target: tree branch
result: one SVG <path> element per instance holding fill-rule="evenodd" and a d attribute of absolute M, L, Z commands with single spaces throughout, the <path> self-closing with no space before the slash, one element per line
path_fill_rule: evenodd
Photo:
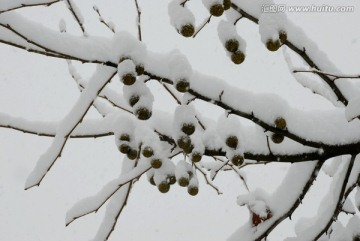
<path fill-rule="evenodd" d="M 53 5 L 51 4 L 57 3 L 63 0 L 49 0 L 51 1 L 46 1 L 42 3 L 37 3 L 31 4 L 23 3 L 18 6 L 17 6 L 2 10 L 0 10 L 0 14 L 7 12 L 8 12 L 19 9 L 29 7 L 44 6 L 48 6 L 46 7 Z"/>

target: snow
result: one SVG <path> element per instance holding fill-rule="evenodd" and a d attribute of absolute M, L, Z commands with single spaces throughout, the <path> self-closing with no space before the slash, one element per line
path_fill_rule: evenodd
<path fill-rule="evenodd" d="M 56 1 L 52 0 L 13 0 L 11 1 L 1 1 L 0 4 L 0 12 L 8 10 L 22 7 L 24 5 L 29 5 L 42 4 L 46 4 L 51 3 Z"/>
<path fill-rule="evenodd" d="M 193 14 L 186 6 L 182 7 L 179 0 L 173 0 L 169 3 L 168 8 L 168 13 L 170 18 L 170 22 L 179 32 L 181 29 L 181 27 L 187 24 L 192 24 L 194 27 L 195 19 L 195 18 Z"/>
<path fill-rule="evenodd" d="M 239 43 L 239 50 L 243 52 L 244 54 L 246 51 L 246 43 L 244 39 L 240 37 L 238 33 L 237 34 L 236 26 L 232 23 L 227 21 L 221 20 L 218 25 L 217 31 L 218 29 L 218 34 L 219 38 L 223 45 L 224 46 L 227 40 L 234 39 L 236 39 Z"/>
<path fill-rule="evenodd" d="M 348 105 L 346 106 L 345 111 L 346 119 L 349 121 L 351 121 L 359 116 L 360 116 L 360 98 L 354 98 L 354 99 L 350 101 Z"/>

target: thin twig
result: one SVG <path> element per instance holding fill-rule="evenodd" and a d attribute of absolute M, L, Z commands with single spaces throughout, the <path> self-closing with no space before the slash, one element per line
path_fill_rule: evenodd
<path fill-rule="evenodd" d="M 329 73 L 324 72 L 319 70 L 314 69 L 312 70 L 293 70 L 293 73 L 308 73 L 321 74 L 326 75 L 332 77 L 334 77 L 333 81 L 337 79 L 359 79 L 360 77 L 360 75 L 341 75 Z"/>
<path fill-rule="evenodd" d="M 68 6 L 68 8 L 71 13 L 75 19 L 84 35 L 85 35 L 85 29 L 81 20 L 81 17 L 79 16 L 78 15 L 74 9 L 73 5 L 72 0 L 65 0 Z"/>
<path fill-rule="evenodd" d="M 191 0 L 185 0 L 181 3 L 179 4 L 183 7 L 185 7 L 185 4 L 189 1 Z"/>
<path fill-rule="evenodd" d="M 141 10 L 138 4 L 138 0 L 134 0 L 135 2 L 137 13 L 138 17 L 137 18 L 137 23 L 138 33 L 138 37 L 139 41 L 142 41 L 142 37 L 141 24 Z"/>
<path fill-rule="evenodd" d="M 50 6 L 55 3 L 62 1 L 63 0 L 52 0 L 54 1 L 43 3 L 39 3 L 29 4 L 23 3 L 19 6 L 13 7 L 8 9 L 2 10 L 1 9 L 0 14 L 3 13 L 11 11 L 18 9 L 29 7 L 43 6 L 47 6 L 46 7 Z"/>
<path fill-rule="evenodd" d="M 213 188 L 217 193 L 219 195 L 224 194 L 218 189 L 219 188 L 215 186 L 207 177 L 206 173 L 202 170 L 201 171 L 201 167 L 200 167 L 196 164 L 194 163 L 195 168 L 201 172 L 207 184 Z"/>
<path fill-rule="evenodd" d="M 99 17 L 99 21 L 105 25 L 108 29 L 114 33 L 115 33 L 115 31 L 113 27 L 114 26 L 110 26 L 109 23 L 105 22 L 105 21 L 101 14 L 99 9 L 97 8 L 99 7 L 93 6 L 94 11 L 98 14 Z"/>
<path fill-rule="evenodd" d="M 210 22 L 212 15 L 210 15 L 203 23 L 195 33 L 193 36 L 194 39 L 200 31 L 209 23 L 210 23 Z"/>

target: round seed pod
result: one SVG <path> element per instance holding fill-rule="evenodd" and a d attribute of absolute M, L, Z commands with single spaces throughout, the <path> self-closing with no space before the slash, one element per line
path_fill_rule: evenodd
<path fill-rule="evenodd" d="M 273 134 L 272 134 L 271 138 L 272 140 L 275 144 L 279 144 L 284 140 L 284 136 L 280 134 L 275 133 Z"/>
<path fill-rule="evenodd" d="M 240 64 L 245 60 L 245 56 L 243 52 L 239 51 L 235 51 L 237 52 L 232 53 L 231 58 L 232 62 L 236 64 Z"/>
<path fill-rule="evenodd" d="M 130 151 L 130 147 L 126 144 L 124 143 L 119 146 L 119 151 L 124 154 L 126 154 Z"/>
<path fill-rule="evenodd" d="M 167 179 L 168 179 L 169 184 L 172 185 L 176 183 L 176 177 L 173 175 L 169 175 Z"/>
<path fill-rule="evenodd" d="M 132 107 L 140 100 L 140 96 L 136 95 L 132 95 L 129 100 L 130 101 L 128 101 L 130 106 Z"/>
<path fill-rule="evenodd" d="M 192 196 L 196 196 L 197 195 L 199 190 L 198 187 L 194 186 L 188 186 L 188 190 L 187 190 L 190 195 Z"/>
<path fill-rule="evenodd" d="M 184 123 L 181 128 L 182 132 L 183 132 L 188 135 L 192 135 L 195 131 L 195 126 L 191 123 Z"/>
<path fill-rule="evenodd" d="M 226 50 L 228 50 L 230 52 L 236 52 L 238 50 L 239 46 L 239 41 L 236 39 L 230 39 L 225 42 L 225 46 Z"/>
<path fill-rule="evenodd" d="M 127 153 L 127 157 L 131 160 L 135 160 L 137 158 L 138 154 L 137 150 L 132 149 Z"/>
<path fill-rule="evenodd" d="M 281 30 L 279 33 L 279 39 L 281 43 L 285 43 L 287 40 L 287 33 L 285 31 Z"/>
<path fill-rule="evenodd" d="M 145 70 L 143 65 L 136 65 L 135 70 L 138 76 L 143 75 Z"/>
<path fill-rule="evenodd" d="M 136 117 L 140 120 L 146 120 L 150 118 L 152 114 L 152 112 L 146 108 L 145 107 L 141 107 L 139 108 L 135 111 L 135 113 Z"/>
<path fill-rule="evenodd" d="M 185 187 L 189 185 L 189 179 L 185 177 L 180 177 L 182 178 L 178 179 L 178 183 L 181 187 Z"/>
<path fill-rule="evenodd" d="M 355 236 L 354 236 L 352 240 L 353 241 L 360 241 L 360 234 Z"/>
<path fill-rule="evenodd" d="M 126 85 L 133 85 L 135 83 L 136 79 L 136 78 L 132 73 L 128 73 L 122 76 L 122 82 Z"/>
<path fill-rule="evenodd" d="M 279 40 L 273 40 L 269 39 L 266 44 L 267 49 L 271 51 L 276 51 L 280 48 L 281 44 Z"/>
<path fill-rule="evenodd" d="M 230 9 L 231 5 L 231 0 L 224 0 L 223 3 L 224 10 L 226 10 Z"/>
<path fill-rule="evenodd" d="M 154 176 L 152 176 L 149 180 L 150 184 L 154 186 L 156 186 L 156 184 L 154 180 Z"/>
<path fill-rule="evenodd" d="M 275 124 L 276 128 L 283 129 L 285 129 L 287 124 L 286 123 L 285 119 L 281 117 L 279 117 L 275 120 Z"/>
<path fill-rule="evenodd" d="M 210 14 L 216 17 L 218 17 L 222 15 L 224 11 L 224 8 L 222 4 L 215 4 L 211 6 L 210 9 Z"/>
<path fill-rule="evenodd" d="M 157 169 L 159 169 L 162 165 L 162 160 L 160 159 L 154 158 L 156 159 L 152 159 L 151 162 L 151 164 L 152 168 Z"/>
<path fill-rule="evenodd" d="M 122 134 L 119 139 L 121 141 L 125 141 L 129 142 L 130 140 L 130 136 L 127 134 Z"/>
<path fill-rule="evenodd" d="M 162 193 L 167 193 L 170 189 L 170 184 L 166 182 L 161 182 L 158 186 L 158 190 Z"/>
<path fill-rule="evenodd" d="M 201 153 L 197 152 L 194 152 L 191 157 L 191 161 L 195 163 L 199 162 L 200 160 L 201 162 L 202 157 Z"/>
<path fill-rule="evenodd" d="M 186 24 L 182 26 L 180 30 L 180 34 L 185 37 L 189 37 L 193 36 L 193 35 L 195 31 L 195 29 L 193 25 L 191 24 Z"/>
<path fill-rule="evenodd" d="M 228 136 L 225 142 L 227 146 L 231 148 L 236 149 L 236 148 L 238 145 L 238 140 L 237 136 Z"/>
<path fill-rule="evenodd" d="M 244 161 L 244 157 L 242 155 L 236 154 L 231 158 L 232 165 L 233 164 L 236 166 L 240 166 L 242 165 Z"/>
<path fill-rule="evenodd" d="M 179 92 L 184 93 L 188 91 L 189 89 L 190 84 L 189 83 L 187 80 L 183 79 L 179 80 L 176 84 L 176 88 Z"/>
<path fill-rule="evenodd" d="M 183 148 L 184 153 L 189 154 L 191 153 L 194 147 L 191 143 L 190 145 L 185 147 L 186 148 Z"/>
<path fill-rule="evenodd" d="M 181 137 L 177 140 L 177 142 L 178 146 L 183 149 L 188 148 L 191 146 L 191 139 L 187 136 L 183 136 Z"/>
<path fill-rule="evenodd" d="M 144 148 L 142 152 L 143 156 L 148 158 L 152 156 L 153 156 L 154 152 L 152 148 L 148 146 Z"/>

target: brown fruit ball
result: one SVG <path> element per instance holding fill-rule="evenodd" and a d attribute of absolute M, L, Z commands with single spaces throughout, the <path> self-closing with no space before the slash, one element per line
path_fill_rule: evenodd
<path fill-rule="evenodd" d="M 181 187 L 185 187 L 189 185 L 189 179 L 185 177 L 181 177 L 178 181 L 178 183 Z"/>
<path fill-rule="evenodd" d="M 183 149 L 188 148 L 191 146 L 191 139 L 187 136 L 183 136 L 181 137 L 177 140 L 177 142 L 178 146 Z"/>
<path fill-rule="evenodd" d="M 228 136 L 225 143 L 226 143 L 227 146 L 231 148 L 236 149 L 238 145 L 238 140 L 237 136 Z"/>
<path fill-rule="evenodd" d="M 201 162 L 202 157 L 201 153 L 197 152 L 194 152 L 191 157 L 191 161 L 195 163 L 199 162 L 200 160 Z"/>
<path fill-rule="evenodd" d="M 239 41 L 236 39 L 230 39 L 226 41 L 225 44 L 225 48 L 230 52 L 236 52 L 238 50 L 239 46 Z"/>
<path fill-rule="evenodd" d="M 152 156 L 153 156 L 154 153 L 152 148 L 148 146 L 144 148 L 142 152 L 143 156 L 148 158 Z"/>
<path fill-rule="evenodd" d="M 281 44 L 279 40 L 271 40 L 271 39 L 267 41 L 266 46 L 268 50 L 272 51 L 276 51 L 280 48 Z"/>
<path fill-rule="evenodd" d="M 285 119 L 281 117 L 279 117 L 275 120 L 275 124 L 276 128 L 283 129 L 285 129 L 287 124 L 286 123 Z"/>
<path fill-rule="evenodd" d="M 183 79 L 181 80 L 179 80 L 176 84 L 176 88 L 179 92 L 184 93 L 188 91 L 189 89 L 190 84 L 189 83 L 187 80 Z"/>
<path fill-rule="evenodd" d="M 122 141 L 126 141 L 129 142 L 130 140 L 130 136 L 127 134 L 122 134 L 119 139 Z"/>
<path fill-rule="evenodd" d="M 354 236 L 352 241 L 360 241 L 360 234 L 355 236 Z"/>
<path fill-rule="evenodd" d="M 181 130 L 183 130 L 181 131 L 188 135 L 192 135 L 195 131 L 195 127 L 194 124 L 190 123 L 184 123 L 182 126 Z"/>
<path fill-rule="evenodd" d="M 137 109 L 135 113 L 136 117 L 140 120 L 147 120 L 151 117 L 152 113 L 151 111 L 144 107 L 141 107 Z"/>
<path fill-rule="evenodd" d="M 235 154 L 237 155 L 234 155 L 231 159 L 232 164 L 234 164 L 236 166 L 240 166 L 242 165 L 244 161 L 244 157 L 241 155 Z"/>
<path fill-rule="evenodd" d="M 162 165 L 162 161 L 159 159 L 153 159 L 152 158 L 151 163 L 152 168 L 157 169 L 159 169 Z"/>
<path fill-rule="evenodd" d="M 128 73 L 122 76 L 122 82 L 126 85 L 133 85 L 135 83 L 136 79 L 136 78 L 132 73 Z"/>
<path fill-rule="evenodd" d="M 189 186 L 188 189 L 188 193 L 193 196 L 197 195 L 199 190 L 198 187 L 194 186 Z"/>
<path fill-rule="evenodd" d="M 135 160 L 137 158 L 138 154 L 137 150 L 132 149 L 127 153 L 127 157 L 131 160 Z"/>
<path fill-rule="evenodd" d="M 130 147 L 126 144 L 125 145 L 124 143 L 119 146 L 119 151 L 124 154 L 126 154 L 130 151 Z"/>
<path fill-rule="evenodd" d="M 145 70 L 143 65 L 137 65 L 135 69 L 136 72 L 138 76 L 143 75 Z"/>
<path fill-rule="evenodd" d="M 231 5 L 231 0 L 224 0 L 223 3 L 224 10 L 226 10 L 230 9 Z"/>
<path fill-rule="evenodd" d="M 168 181 L 170 185 L 172 185 L 176 183 L 176 177 L 173 175 L 169 175 L 168 177 Z"/>
<path fill-rule="evenodd" d="M 183 148 L 184 153 L 189 154 L 191 153 L 194 147 L 191 143 L 190 145 L 185 147 L 186 148 Z"/>
<path fill-rule="evenodd" d="M 224 8 L 222 4 L 215 4 L 211 6 L 210 9 L 210 14 L 216 17 L 218 17 L 222 15 L 224 11 Z"/>
<path fill-rule="evenodd" d="M 287 33 L 286 32 L 282 30 L 282 31 L 279 32 L 279 39 L 281 43 L 285 43 L 287 40 Z"/>
<path fill-rule="evenodd" d="M 162 193 L 167 193 L 170 189 L 170 184 L 166 182 L 161 182 L 158 186 L 158 190 Z"/>
<path fill-rule="evenodd" d="M 193 25 L 191 24 L 185 24 L 187 25 L 183 25 L 180 30 L 180 34 L 185 37 L 189 37 L 193 36 L 193 35 L 195 31 L 195 29 Z"/>
<path fill-rule="evenodd" d="M 140 99 L 140 96 L 136 95 L 132 95 L 129 100 L 129 104 L 132 108 Z"/>
<path fill-rule="evenodd" d="M 276 144 L 280 144 L 284 139 L 284 136 L 280 134 L 274 133 L 271 137 L 272 141 Z"/>
<path fill-rule="evenodd" d="M 154 180 L 154 176 L 152 176 L 149 180 L 150 184 L 156 186 L 156 184 Z"/>
<path fill-rule="evenodd" d="M 241 64 L 245 59 L 245 57 L 244 53 L 240 51 L 238 51 L 234 52 L 231 56 L 231 59 L 233 63 L 237 64 Z"/>

